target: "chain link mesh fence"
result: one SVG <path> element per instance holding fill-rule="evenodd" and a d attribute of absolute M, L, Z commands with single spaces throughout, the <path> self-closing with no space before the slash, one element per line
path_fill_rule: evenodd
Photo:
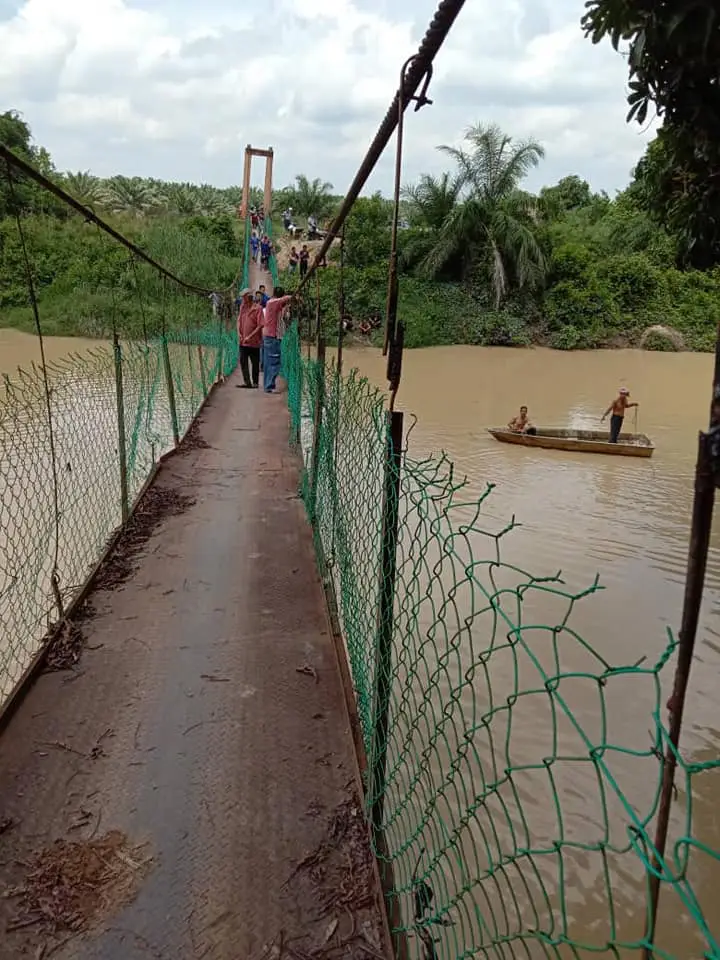
<path fill-rule="evenodd" d="M 48 381 L 38 366 L 5 378 L 0 390 L 0 671 L 0 706 L 8 698 L 40 649 L 48 630 L 79 591 L 122 519 L 118 416 L 123 418 L 126 447 L 126 471 L 129 501 L 133 504 L 160 457 L 174 447 L 173 424 L 164 357 L 167 348 L 179 434 L 183 437 L 220 374 L 228 375 L 236 367 L 237 337 L 210 315 L 202 326 L 144 342 L 118 341 L 118 350 L 104 345 L 45 366 Z M 122 375 L 122 399 L 117 396 L 117 373 Z"/>
<path fill-rule="evenodd" d="M 366 785 L 368 817 L 382 813 L 374 834 L 377 855 L 391 889 L 387 900 L 399 956 L 423 958 L 589 958 L 593 956 L 720 957 L 712 874 L 720 855 L 693 818 L 694 804 L 706 803 L 720 783 L 719 759 L 679 757 L 679 778 L 666 854 L 655 871 L 653 841 L 667 741 L 660 677 L 676 645 L 671 635 L 657 663 L 610 663 L 602 656 L 602 642 L 590 643 L 573 629 L 573 609 L 601 589 L 598 583 L 574 592 L 559 575 L 539 576 L 504 558 L 516 521 L 501 526 L 487 515 L 491 484 L 479 500 L 466 499 L 466 486 L 445 457 L 416 460 L 405 450 L 400 457 L 397 546 L 389 657 L 380 650 L 384 479 L 387 475 L 389 440 L 383 395 L 354 372 L 342 378 L 335 365 L 302 358 L 297 326 L 291 327 L 282 344 L 292 435 L 304 458 L 302 492 L 314 530 L 322 574 L 334 588 L 370 770 Z M 652 943 L 647 937 L 648 881 L 654 871 L 661 877 L 660 910 Z M 387 740 L 379 736 L 379 695 L 389 689 Z M 384 777 L 372 775 L 384 747 Z"/>

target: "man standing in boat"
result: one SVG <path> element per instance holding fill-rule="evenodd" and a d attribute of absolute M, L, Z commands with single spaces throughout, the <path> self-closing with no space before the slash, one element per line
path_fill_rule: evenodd
<path fill-rule="evenodd" d="M 519 415 L 512 419 L 508 425 L 508 429 L 513 432 L 531 435 L 536 435 L 536 428 L 533 426 L 528 417 L 528 410 L 527 406 L 521 406 Z"/>
<path fill-rule="evenodd" d="M 629 402 L 630 394 L 628 388 L 622 387 L 619 391 L 618 395 L 614 401 L 609 406 L 601 418 L 601 422 L 604 422 L 608 415 L 611 414 L 610 431 L 609 443 L 617 443 L 622 427 L 626 410 L 633 407 L 638 408 L 640 403 L 634 402 Z"/>

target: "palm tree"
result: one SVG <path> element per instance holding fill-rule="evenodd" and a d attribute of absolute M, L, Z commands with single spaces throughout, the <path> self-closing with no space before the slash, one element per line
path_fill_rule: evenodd
<path fill-rule="evenodd" d="M 458 178 L 446 172 L 438 177 L 427 174 L 422 174 L 417 184 L 405 188 L 403 192 L 409 206 L 410 220 L 413 226 L 434 229 L 440 229 L 453 211 L 458 200 L 461 184 Z"/>
<path fill-rule="evenodd" d="M 191 216 L 197 213 L 197 202 L 192 185 L 187 183 L 168 183 L 164 185 L 162 197 L 164 205 L 168 212 L 182 216 Z"/>
<path fill-rule="evenodd" d="M 307 216 L 314 215 L 319 218 L 325 217 L 332 213 L 335 203 L 332 196 L 333 184 L 327 182 L 323 182 L 320 178 L 316 178 L 311 181 L 303 174 L 295 176 L 296 183 L 292 193 L 292 204 L 296 212 Z"/>
<path fill-rule="evenodd" d="M 100 180 L 86 171 L 79 171 L 75 173 L 66 172 L 63 178 L 66 189 L 77 201 L 92 208 L 101 202 L 103 193 Z"/>
<path fill-rule="evenodd" d="M 232 209 L 223 199 L 218 189 L 208 184 L 202 184 L 195 188 L 195 193 L 198 211 L 202 216 L 217 216 L 228 212 Z"/>
<path fill-rule="evenodd" d="M 441 145 L 440 150 L 455 161 L 457 169 L 458 202 L 452 206 L 439 229 L 435 244 L 423 262 L 423 268 L 435 276 L 451 265 L 456 266 L 463 280 L 480 273 L 488 280 L 497 309 L 513 285 L 522 290 L 542 282 L 546 268 L 545 259 L 536 235 L 537 221 L 535 198 L 519 189 L 520 183 L 544 156 L 544 148 L 535 140 L 515 142 L 495 125 L 479 124 L 470 128 L 464 136 L 470 150 Z"/>
<path fill-rule="evenodd" d="M 105 182 L 103 194 L 103 203 L 115 212 L 128 212 L 138 216 L 146 215 L 157 205 L 159 197 L 150 184 L 139 177 L 130 178 L 117 174 Z"/>

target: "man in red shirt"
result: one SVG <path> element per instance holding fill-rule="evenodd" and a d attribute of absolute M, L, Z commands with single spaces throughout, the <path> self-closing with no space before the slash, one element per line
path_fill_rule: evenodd
<path fill-rule="evenodd" d="M 264 389 L 266 393 L 274 393 L 276 378 L 280 371 L 281 359 L 281 341 L 278 335 L 278 326 L 282 313 L 293 299 L 292 295 L 285 296 L 282 287 L 277 287 L 265 307 L 265 317 L 263 329 L 263 373 Z"/>
<path fill-rule="evenodd" d="M 241 386 L 247 389 L 259 387 L 259 365 L 262 342 L 263 311 L 261 305 L 254 301 L 252 291 L 246 287 L 241 293 L 241 304 L 237 322 L 240 360 L 240 364 L 244 382 Z"/>

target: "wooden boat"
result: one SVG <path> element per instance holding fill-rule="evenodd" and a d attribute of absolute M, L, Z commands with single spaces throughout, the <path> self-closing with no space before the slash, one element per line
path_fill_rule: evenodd
<path fill-rule="evenodd" d="M 488 432 L 498 440 L 502 442 L 527 446 L 576 452 L 594 453 L 648 458 L 652 456 L 655 448 L 650 439 L 644 434 L 620 433 L 617 443 L 609 443 L 607 430 L 602 432 L 585 430 L 555 429 L 537 429 L 535 434 L 516 433 L 506 428 L 489 428 Z"/>

